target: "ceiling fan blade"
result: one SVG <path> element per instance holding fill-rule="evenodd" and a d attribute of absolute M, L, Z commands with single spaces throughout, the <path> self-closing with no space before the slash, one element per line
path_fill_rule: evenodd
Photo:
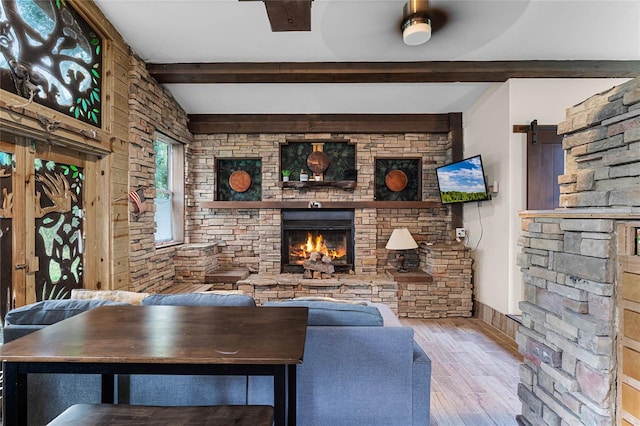
<path fill-rule="evenodd" d="M 436 32 L 445 26 L 449 19 L 448 13 L 445 10 L 437 8 L 430 8 L 427 12 L 431 20 L 431 27 L 432 33 Z"/>

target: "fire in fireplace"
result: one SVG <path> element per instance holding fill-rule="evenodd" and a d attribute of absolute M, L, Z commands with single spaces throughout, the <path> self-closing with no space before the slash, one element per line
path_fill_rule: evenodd
<path fill-rule="evenodd" d="M 337 238 L 329 238 L 325 239 L 321 233 L 317 233 L 306 232 L 306 241 L 299 243 L 303 238 L 296 238 L 297 232 L 290 232 L 292 243 L 289 247 L 289 264 L 301 264 L 310 257 L 311 253 L 316 252 L 329 257 L 334 265 L 346 263 L 346 254 L 347 254 L 345 237 L 344 233 L 338 233 Z"/>
<path fill-rule="evenodd" d="M 353 269 L 353 240 L 354 214 L 353 210 L 310 209 L 303 210 L 282 210 L 282 272 L 303 272 L 303 262 L 309 258 L 312 252 L 316 252 L 329 257 L 337 272 L 347 272 Z"/>

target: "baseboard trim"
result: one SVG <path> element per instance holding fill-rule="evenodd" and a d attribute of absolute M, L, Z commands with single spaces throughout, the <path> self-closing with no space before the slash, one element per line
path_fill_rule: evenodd
<path fill-rule="evenodd" d="M 515 342 L 516 332 L 521 323 L 516 316 L 503 314 L 487 305 L 477 301 L 474 301 L 474 316 L 482 320 L 503 333 Z"/>

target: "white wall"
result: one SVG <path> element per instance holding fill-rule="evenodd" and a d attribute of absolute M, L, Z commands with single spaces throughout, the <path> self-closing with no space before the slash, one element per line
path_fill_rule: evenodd
<path fill-rule="evenodd" d="M 516 259 L 520 249 L 517 245 L 521 230 L 521 222 L 518 213 L 526 207 L 526 134 L 512 133 L 513 125 L 526 125 L 536 118 L 539 125 L 556 125 L 565 119 L 565 110 L 595 94 L 627 81 L 626 79 L 515 79 L 494 86 L 463 116 L 464 134 L 464 156 L 482 155 L 486 175 L 490 185 L 497 180 L 499 184 L 499 192 L 491 201 L 464 204 L 464 224 L 469 236 L 467 245 L 473 249 L 477 246 L 472 255 L 474 259 L 474 283 L 476 300 L 504 314 L 519 314 L 518 302 L 522 299 L 522 278 Z"/>

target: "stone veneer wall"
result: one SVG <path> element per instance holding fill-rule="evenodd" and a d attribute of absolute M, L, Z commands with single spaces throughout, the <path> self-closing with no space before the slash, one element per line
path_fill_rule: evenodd
<path fill-rule="evenodd" d="M 211 272 L 217 269 L 219 265 L 218 258 L 218 248 L 216 243 L 203 243 L 201 244 L 184 244 L 177 247 L 173 260 L 174 264 L 175 275 L 173 280 L 174 284 L 189 284 L 193 285 L 204 284 L 206 275 Z"/>
<path fill-rule="evenodd" d="M 185 143 L 185 150 L 189 158 L 189 145 L 191 135 L 187 127 L 187 116 L 171 95 L 149 76 L 144 63 L 132 55 L 129 74 L 130 83 L 129 90 L 129 147 L 130 167 L 128 179 L 131 190 L 143 187 L 149 210 L 136 219 L 131 212 L 129 220 L 121 218 L 122 227 L 128 223 L 130 239 L 130 263 L 129 267 L 130 287 L 131 291 L 157 292 L 171 285 L 175 275 L 174 261 L 175 247 L 156 248 L 154 237 L 155 229 L 153 200 L 155 196 L 154 180 L 155 166 L 153 143 L 156 130 L 180 142 Z M 188 173 L 188 161 L 185 172 Z M 133 205 L 129 209 L 133 213 Z M 128 176 L 122 176 L 123 181 Z"/>
<path fill-rule="evenodd" d="M 419 249 L 420 264 L 419 269 L 427 273 L 431 279 L 413 282 L 409 279 L 403 280 L 398 279 L 398 313 L 400 317 L 421 318 L 471 317 L 473 307 L 471 278 L 472 274 L 472 260 L 470 256 L 470 249 L 459 243 L 443 244 L 445 243 L 433 244 L 421 243 Z"/>
<path fill-rule="evenodd" d="M 128 224 L 131 243 L 129 273 L 131 291 L 161 292 L 176 280 L 176 266 L 180 280 L 185 278 L 182 272 L 192 262 L 177 254 L 177 247 L 156 247 L 154 240 L 155 227 L 153 213 L 155 159 L 153 155 L 153 140 L 157 131 L 185 144 L 185 203 L 186 209 L 185 244 L 217 243 L 219 266 L 248 266 L 251 270 L 267 273 L 280 273 L 280 209 L 253 209 L 239 210 L 202 208 L 199 203 L 213 200 L 216 189 L 215 158 L 249 157 L 262 159 L 263 201 L 307 200 L 312 201 L 372 201 L 374 197 L 374 180 L 375 158 L 404 157 L 411 158 L 422 157 L 422 199 L 438 199 L 435 168 L 451 161 L 451 142 L 447 134 L 243 134 L 191 135 L 187 128 L 188 116 L 167 91 L 151 78 L 143 62 L 133 54 L 130 59 L 129 118 L 129 143 L 130 169 L 128 179 L 131 190 L 143 187 L 149 210 L 140 217 L 121 218 L 121 224 Z M 358 186 L 351 192 L 329 187 L 305 192 L 279 188 L 279 146 L 288 139 L 347 139 L 357 145 Z M 448 241 L 451 234 L 451 217 L 449 207 L 425 209 L 385 209 L 361 208 L 355 210 L 355 227 L 356 273 L 374 275 L 387 265 L 388 251 L 383 248 L 393 228 L 407 226 L 418 242 Z"/>
<path fill-rule="evenodd" d="M 559 125 L 559 133 L 565 134 L 563 145 L 566 152 L 565 174 L 558 179 L 561 185 L 560 205 L 566 209 L 544 212 L 523 212 L 521 244 L 522 250 L 518 261 L 522 269 L 525 286 L 525 299 L 521 304 L 523 324 L 517 334 L 517 342 L 525 360 L 521 366 L 518 394 L 524 406 L 518 423 L 529 425 L 615 425 L 616 385 L 616 343 L 617 333 L 615 296 L 617 263 L 616 248 L 616 222 L 640 218 L 640 84 L 640 79 L 635 79 L 611 90 L 594 96 L 582 103 L 567 110 L 566 120 Z"/>
<path fill-rule="evenodd" d="M 451 143 L 447 134 L 412 134 L 226 134 L 196 135 L 191 147 L 192 159 L 190 178 L 192 185 L 193 202 L 188 204 L 188 217 L 186 229 L 192 243 L 218 240 L 220 244 L 220 264 L 228 266 L 247 266 L 260 273 L 280 273 L 280 209 L 210 209 L 201 207 L 199 203 L 214 200 L 216 189 L 215 158 L 262 158 L 262 201 L 269 201 L 373 201 L 375 158 L 395 157 L 422 158 L 422 199 L 438 199 L 435 168 L 451 160 Z M 333 188 L 322 188 L 306 191 L 279 188 L 279 146 L 288 139 L 305 139 L 319 140 L 346 139 L 355 144 L 358 174 L 357 188 L 352 192 Z M 448 241 L 451 230 L 451 216 L 449 207 L 427 209 L 387 209 L 355 208 L 355 273 L 360 274 L 375 274 L 387 265 L 388 251 L 383 248 L 394 227 L 407 227 L 418 241 Z"/>
<path fill-rule="evenodd" d="M 418 317 L 422 311 L 424 317 L 471 317 L 473 305 L 472 296 L 472 267 L 471 250 L 460 243 L 443 244 L 441 243 L 432 245 L 420 244 L 420 258 L 424 260 L 424 267 L 420 268 L 432 276 L 433 281 L 424 301 L 420 304 L 420 299 L 416 300 Z"/>

